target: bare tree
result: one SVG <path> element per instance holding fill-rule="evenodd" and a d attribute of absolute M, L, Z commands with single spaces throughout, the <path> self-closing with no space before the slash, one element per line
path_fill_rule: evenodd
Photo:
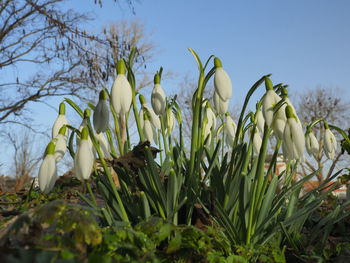
<path fill-rule="evenodd" d="M 30 180 L 30 178 L 34 176 L 33 172 L 41 158 L 42 157 L 35 153 L 33 148 L 34 146 L 33 141 L 35 141 L 35 135 L 30 133 L 28 131 L 15 134 L 12 132 L 6 132 L 5 134 L 9 143 L 12 147 L 14 151 L 12 161 L 9 168 L 13 171 L 13 175 L 16 183 L 14 189 L 16 192 L 22 189 Z"/>
<path fill-rule="evenodd" d="M 343 99 L 336 89 L 322 87 L 318 85 L 315 89 L 307 91 L 299 97 L 299 101 L 297 105 L 298 116 L 304 124 L 308 124 L 319 118 L 325 119 L 328 123 L 336 125 L 343 129 L 349 128 L 350 115 L 350 110 L 348 107 L 348 102 Z M 320 148 L 318 153 L 315 158 L 307 158 L 302 166 L 305 174 L 317 171 L 317 180 L 320 182 L 330 177 L 337 166 L 341 164 L 341 166 L 345 165 L 346 160 L 342 156 L 341 146 L 339 146 L 335 156 L 334 160 L 327 159 L 323 149 L 324 141 L 324 134 L 325 130 L 322 122 L 314 127 L 313 131 L 319 142 Z M 338 140 L 338 145 L 342 137 L 335 132 L 334 132 Z"/>
<path fill-rule="evenodd" d="M 109 56 L 108 52 L 99 53 L 100 51 L 109 49 L 114 51 L 115 43 L 118 48 L 118 56 L 124 55 L 126 50 L 130 50 L 130 46 L 140 40 L 140 34 L 144 34 L 143 30 L 136 31 L 136 26 L 129 28 L 130 32 L 135 29 L 129 39 L 118 41 L 118 37 L 112 33 L 101 37 L 87 33 L 80 29 L 80 25 L 92 18 L 85 14 L 80 14 L 71 10 L 63 10 L 60 6 L 67 0 L 5 0 L 0 2 L 0 61 L 1 75 L 0 90 L 1 94 L 0 103 L 0 124 L 9 123 L 23 123 L 21 118 L 29 102 L 43 102 L 47 97 L 58 96 L 75 96 L 79 98 L 87 98 L 96 88 L 96 79 L 102 77 L 107 78 L 113 70 L 115 56 Z M 115 41 L 109 40 L 110 35 L 114 37 Z M 96 57 L 100 63 L 104 63 L 97 66 Z M 91 50 L 91 46 L 100 47 Z M 100 75 L 95 73 L 99 71 Z M 133 43 L 128 42 L 130 39 Z"/>

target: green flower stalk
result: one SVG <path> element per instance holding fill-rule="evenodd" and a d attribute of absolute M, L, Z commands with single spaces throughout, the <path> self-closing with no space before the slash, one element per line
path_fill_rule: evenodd
<path fill-rule="evenodd" d="M 52 128 L 52 138 L 54 138 L 58 135 L 59 131 L 63 125 L 68 125 L 68 122 L 65 115 L 66 112 L 65 105 L 62 101 L 59 106 L 59 114 Z M 68 128 L 66 131 L 66 136 L 68 136 Z"/>
<path fill-rule="evenodd" d="M 55 153 L 55 144 L 51 141 L 48 145 L 45 152 L 45 156 L 43 160 L 39 169 L 38 179 L 39 181 L 39 186 L 41 191 L 46 194 L 50 192 L 54 186 L 55 183 L 57 179 L 57 171 Z"/>

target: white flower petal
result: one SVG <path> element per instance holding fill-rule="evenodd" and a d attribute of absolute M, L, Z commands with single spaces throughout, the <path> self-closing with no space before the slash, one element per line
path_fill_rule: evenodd
<path fill-rule="evenodd" d="M 53 127 L 52 128 L 52 138 L 55 138 L 59 133 L 59 131 L 63 125 L 68 125 L 68 122 L 65 115 L 62 115 L 60 114 L 54 123 Z M 66 136 L 68 136 L 68 128 L 66 131 Z"/>
<path fill-rule="evenodd" d="M 45 193 L 47 193 L 51 191 L 54 185 L 57 178 L 57 172 L 55 156 L 52 154 L 47 154 L 44 159 L 40 167 L 39 172 L 38 178 L 39 180 L 39 186 L 41 191 Z"/>
<path fill-rule="evenodd" d="M 222 67 L 217 67 L 219 68 L 216 68 L 214 79 L 214 83 L 215 89 L 217 93 L 223 101 L 226 101 L 231 98 L 232 94 L 232 85 L 231 80 L 227 73 L 226 72 Z"/>
<path fill-rule="evenodd" d="M 111 92 L 111 99 L 112 105 L 117 114 L 124 114 L 128 112 L 131 105 L 132 99 L 132 90 L 130 85 L 125 75 L 123 74 L 118 74 L 113 84 Z"/>
<path fill-rule="evenodd" d="M 106 102 L 106 100 L 100 99 L 98 103 L 95 108 L 93 115 L 93 121 L 94 127 L 97 133 L 104 132 L 105 132 L 108 127 L 109 121 L 109 111 L 108 106 Z"/>
<path fill-rule="evenodd" d="M 256 115 L 257 121 L 257 127 L 262 134 L 264 131 L 264 126 L 265 122 L 262 111 L 260 110 L 259 110 Z"/>
<path fill-rule="evenodd" d="M 56 162 L 60 161 L 63 157 L 66 151 L 67 147 L 67 137 L 65 135 L 59 134 L 58 134 L 55 139 L 56 141 L 55 152 L 54 156 L 55 155 Z"/>
<path fill-rule="evenodd" d="M 155 114 L 159 115 L 163 115 L 165 113 L 166 101 L 166 97 L 164 92 L 160 84 L 155 84 L 153 90 L 152 89 L 151 102 L 152 106 L 155 113 Z"/>
<path fill-rule="evenodd" d="M 217 93 L 218 92 L 214 91 L 213 98 L 215 110 L 217 113 L 218 114 L 224 114 L 226 113 L 228 108 L 229 100 L 223 101 Z"/>
<path fill-rule="evenodd" d="M 102 152 L 103 157 L 105 158 L 109 158 L 110 156 L 110 146 L 106 137 L 103 133 L 98 133 L 97 135 L 96 133 L 96 138 L 98 141 L 100 145 Z"/>
<path fill-rule="evenodd" d="M 91 146 L 88 141 L 89 140 L 80 140 L 80 143 L 77 151 L 75 157 L 75 173 L 76 177 L 80 180 L 88 180 L 91 174 L 94 162 L 94 157 Z"/>
<path fill-rule="evenodd" d="M 274 110 L 273 108 L 281 99 L 275 92 L 274 90 L 267 90 L 265 96 L 263 100 L 262 107 L 263 116 L 268 127 L 271 127 L 272 121 L 273 123 L 274 114 Z"/>

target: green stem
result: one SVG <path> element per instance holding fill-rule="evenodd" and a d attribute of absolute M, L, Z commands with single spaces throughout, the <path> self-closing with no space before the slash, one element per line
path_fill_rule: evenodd
<path fill-rule="evenodd" d="M 85 183 L 89 193 L 93 202 L 95 206 L 97 206 L 97 202 L 94 194 L 92 191 L 90 184 L 89 185 L 88 180 L 85 180 Z"/>
<path fill-rule="evenodd" d="M 129 219 L 124 206 L 112 177 L 102 153 L 100 146 L 97 142 L 96 138 L 95 138 L 93 130 L 90 122 L 88 122 L 87 126 L 89 130 L 90 137 L 100 160 L 102 166 L 106 175 L 113 192 L 118 204 L 121 211 L 121 217 L 124 221 L 129 223 Z"/>

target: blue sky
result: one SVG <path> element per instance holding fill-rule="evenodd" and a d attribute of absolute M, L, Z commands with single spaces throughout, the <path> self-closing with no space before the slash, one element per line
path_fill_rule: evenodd
<path fill-rule="evenodd" d="M 300 94 L 306 89 L 311 89 L 319 85 L 331 88 L 340 88 L 345 100 L 349 100 L 350 66 L 350 0 L 248 0 L 244 1 L 228 0 L 217 1 L 199 0 L 178 0 L 174 1 L 158 0 L 134 0 L 135 15 L 133 15 L 128 6 L 122 2 L 118 4 L 111 0 L 105 0 L 102 8 L 95 5 L 93 0 L 70 0 L 64 8 L 72 8 L 79 12 L 93 12 L 97 19 L 83 26 L 88 30 L 98 32 L 107 23 L 123 20 L 138 20 L 143 24 L 158 52 L 153 61 L 148 64 L 148 70 L 155 72 L 161 66 L 174 73 L 177 78 L 163 81 L 163 86 L 167 93 L 176 93 L 176 88 L 186 74 L 197 77 L 196 65 L 187 48 L 192 47 L 204 61 L 212 54 L 221 58 L 225 69 L 231 77 L 233 84 L 233 98 L 230 105 L 241 104 L 250 86 L 264 74 L 272 73 L 272 79 L 274 83 L 282 82 L 290 85 L 290 94 Z M 33 112 L 42 114 L 35 120 L 39 125 L 50 128 L 58 114 L 52 109 L 40 104 L 33 107 Z M 262 94 L 263 88 L 258 95 Z"/>
<path fill-rule="evenodd" d="M 112 1 L 105 0 L 102 9 L 95 6 L 92 1 L 85 1 L 83 8 L 80 1 L 72 1 L 72 8 L 82 11 L 93 11 L 97 17 L 96 21 L 86 26 L 90 29 L 98 31 L 105 23 L 121 20 L 137 19 L 144 24 L 159 52 L 149 68 L 156 70 L 161 66 L 176 73 L 179 79 L 168 80 L 168 89 L 174 89 L 182 76 L 189 73 L 196 77 L 196 65 L 186 48 L 191 47 L 204 59 L 213 54 L 222 59 L 224 67 L 231 77 L 234 87 L 234 93 L 233 103 L 240 103 L 251 85 L 264 74 L 271 73 L 274 83 L 282 82 L 290 85 L 290 93 L 301 92 L 306 89 L 311 89 L 320 84 L 330 88 L 339 88 L 349 97 L 347 92 L 350 81 L 350 17 L 348 13 L 350 9 L 350 0 L 290 0 L 238 1 L 178 0 L 174 1 L 154 0 L 140 0 L 134 3 L 136 15 L 132 15 L 126 4 L 116 4 Z"/>

